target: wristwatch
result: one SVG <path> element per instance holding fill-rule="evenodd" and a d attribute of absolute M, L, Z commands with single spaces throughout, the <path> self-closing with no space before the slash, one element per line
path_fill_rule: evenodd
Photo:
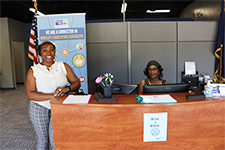
<path fill-rule="evenodd" d="M 71 91 L 71 87 L 70 86 L 66 86 L 66 88 L 69 88 L 69 91 L 67 92 Z"/>

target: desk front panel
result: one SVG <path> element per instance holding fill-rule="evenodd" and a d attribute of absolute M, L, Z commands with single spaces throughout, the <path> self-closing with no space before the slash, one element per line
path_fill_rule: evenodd
<path fill-rule="evenodd" d="M 105 102 L 105 104 L 97 103 L 93 96 L 89 104 L 83 105 L 65 105 L 55 102 L 51 102 L 52 112 L 53 128 L 55 144 L 55 149 L 225 149 L 225 100 L 212 100 L 214 101 L 197 100 L 200 102 L 183 102 L 185 98 L 178 103 L 174 104 L 136 104 L 135 102 L 128 104 L 129 100 L 135 98 L 135 95 L 120 95 L 117 103 Z M 153 142 L 143 142 L 143 119 L 144 113 L 158 113 L 161 112 L 168 112 L 167 137 L 167 141 Z M 122 103 L 118 104 L 121 100 Z"/>

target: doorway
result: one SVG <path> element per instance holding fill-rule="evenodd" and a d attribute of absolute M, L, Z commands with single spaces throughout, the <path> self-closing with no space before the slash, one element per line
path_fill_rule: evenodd
<path fill-rule="evenodd" d="M 14 61 L 14 84 L 16 89 L 19 87 L 17 86 L 23 85 L 25 84 L 26 78 L 25 60 L 24 42 L 12 41 L 12 45 Z"/>

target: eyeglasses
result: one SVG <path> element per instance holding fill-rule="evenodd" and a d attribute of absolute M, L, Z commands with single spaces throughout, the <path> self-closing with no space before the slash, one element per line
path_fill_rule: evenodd
<path fill-rule="evenodd" d="M 152 68 L 148 69 L 148 71 L 154 71 L 158 69 L 159 68 Z"/>

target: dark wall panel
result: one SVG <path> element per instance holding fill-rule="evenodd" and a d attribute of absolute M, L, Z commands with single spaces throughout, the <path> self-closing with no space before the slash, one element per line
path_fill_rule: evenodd
<path fill-rule="evenodd" d="M 88 64 L 88 69 L 89 89 L 91 89 L 95 88 L 95 81 L 94 83 L 95 78 L 102 75 L 103 77 L 104 73 L 110 73 L 114 75 L 114 83 L 123 84 L 128 84 L 128 78 L 127 80 L 128 75 L 127 64 L 127 44 L 125 43 L 109 43 L 105 44 L 89 44 L 87 45 L 88 51 L 87 50 Z"/>
<path fill-rule="evenodd" d="M 87 50 L 88 56 L 87 60 L 88 66 L 89 89 L 95 88 L 94 79 L 98 76 L 102 75 L 107 72 L 114 74 L 114 83 L 121 84 L 140 84 L 141 79 L 145 78 L 143 71 L 146 65 L 150 60 L 154 59 L 160 62 L 164 69 L 164 79 L 168 80 L 169 83 L 181 83 L 181 73 L 184 69 L 184 64 L 185 60 L 195 60 L 197 65 L 197 70 L 201 73 L 206 73 L 213 77 L 215 60 L 214 54 L 216 41 L 218 33 L 218 22 L 214 21 L 200 22 L 189 22 L 150 22 L 102 23 L 91 23 L 87 24 Z"/>
<path fill-rule="evenodd" d="M 215 65 L 215 60 L 214 51 L 216 44 L 216 42 L 179 42 L 178 47 L 178 77 L 179 83 L 181 80 L 181 72 L 184 71 L 184 62 L 187 61 L 192 60 L 190 61 L 195 61 L 196 65 L 196 70 L 200 73 L 205 74 L 209 74 L 211 78 L 215 78 L 213 76 Z"/>
<path fill-rule="evenodd" d="M 127 24 L 125 23 L 91 23 L 87 24 L 87 43 L 95 43 L 112 42 L 127 42 Z"/>
<path fill-rule="evenodd" d="M 196 22 L 179 22 L 178 25 L 178 41 L 214 41 L 217 39 L 218 29 L 218 22 L 214 21 L 208 22 L 200 22 L 194 21 Z"/>
<path fill-rule="evenodd" d="M 132 42 L 149 41 L 176 41 L 176 22 L 132 22 L 131 25 L 131 38 Z"/>
<path fill-rule="evenodd" d="M 136 43 L 132 44 L 132 84 L 139 84 L 142 79 L 146 78 L 146 77 L 143 72 L 145 68 L 147 63 L 151 60 L 157 60 L 162 66 L 164 68 L 163 73 L 164 74 L 163 78 L 167 80 L 170 83 L 176 83 L 176 43 L 174 42 L 160 43 L 162 42 L 155 42 L 153 43 Z"/>

